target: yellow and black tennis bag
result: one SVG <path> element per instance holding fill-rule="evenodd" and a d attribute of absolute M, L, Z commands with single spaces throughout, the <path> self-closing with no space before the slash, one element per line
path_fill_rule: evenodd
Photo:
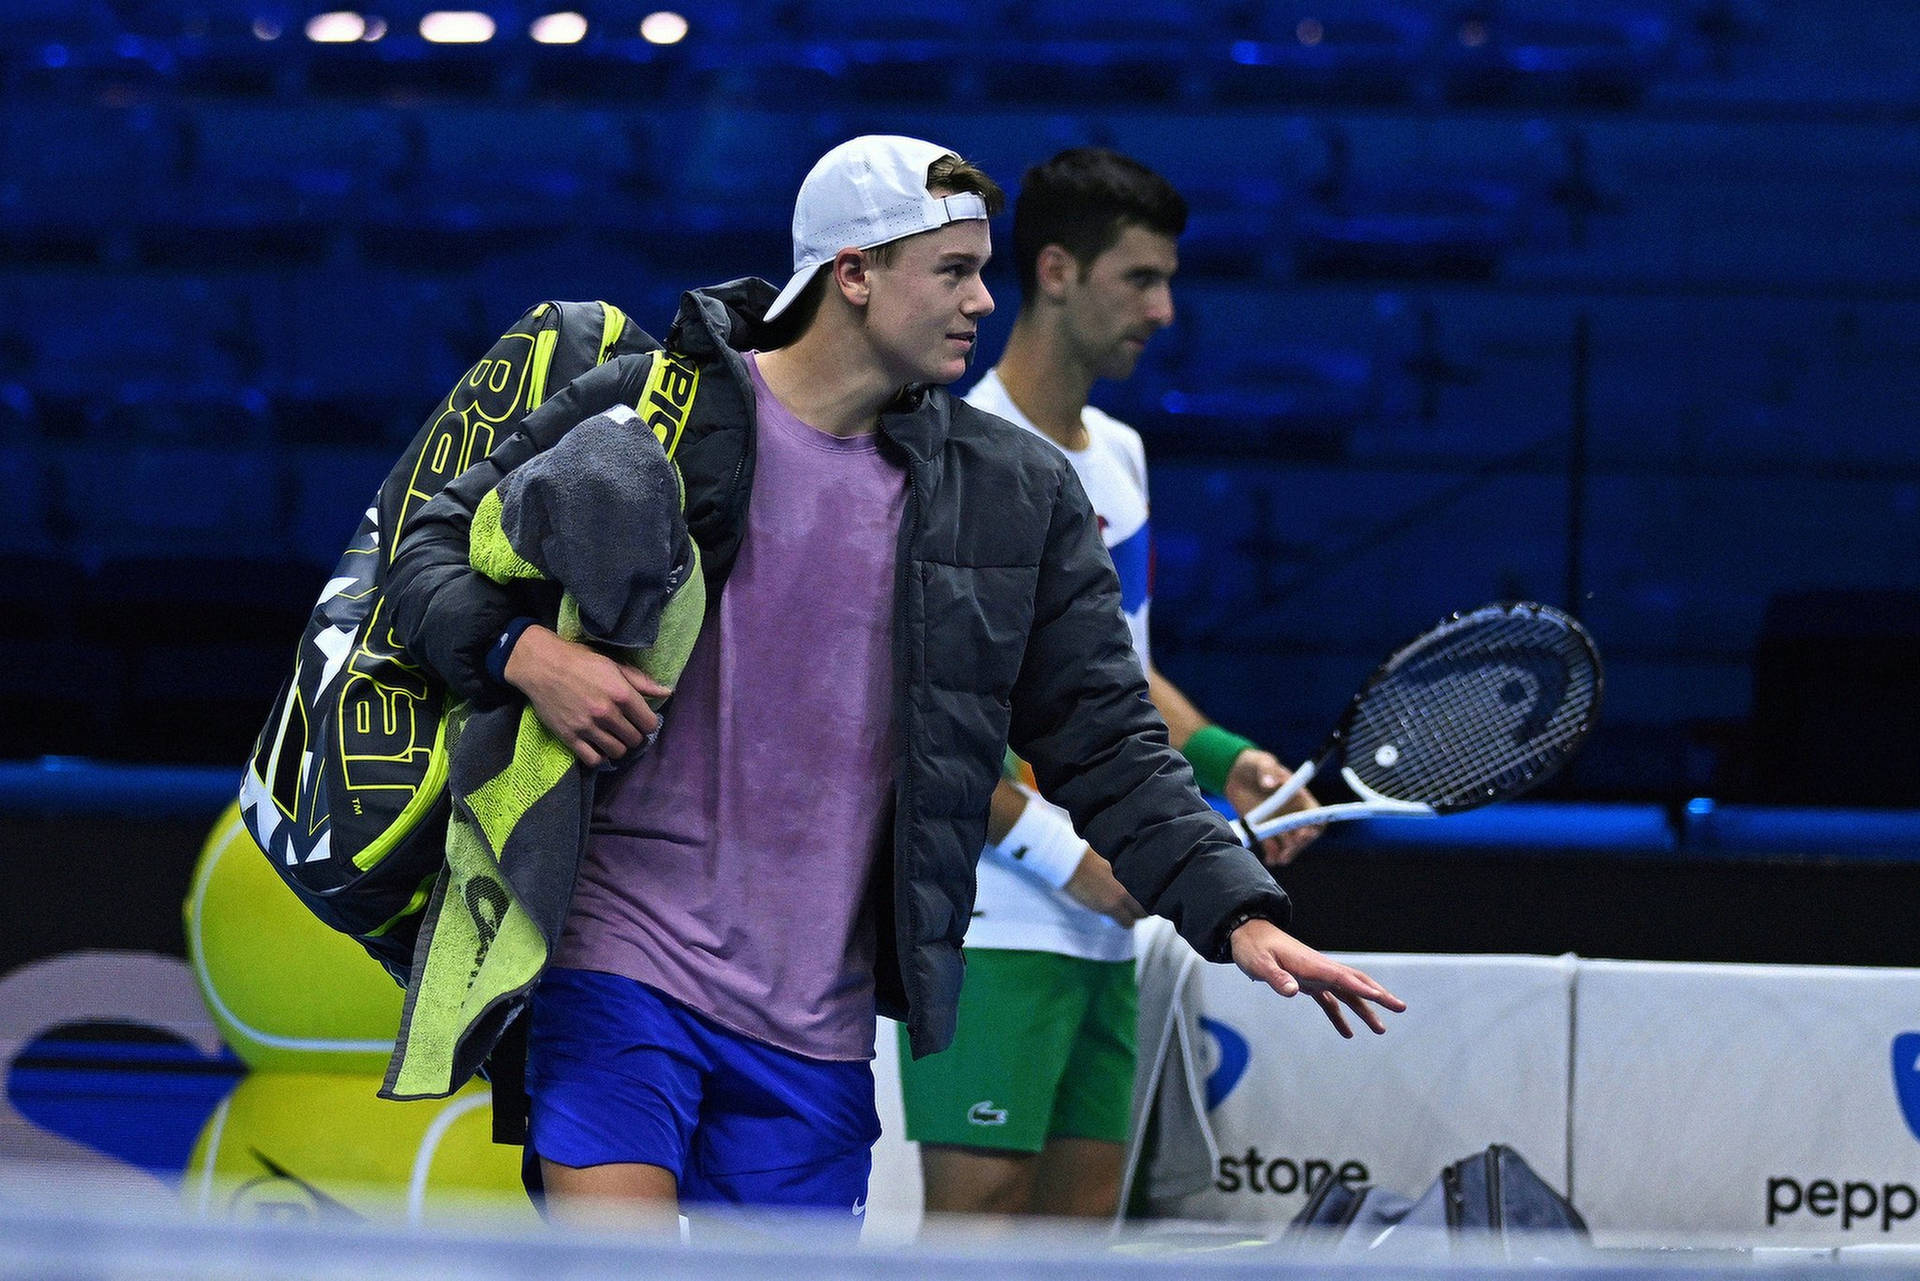
<path fill-rule="evenodd" d="M 529 310 L 443 398 L 385 479 L 312 611 L 288 677 L 257 741 L 240 789 L 242 821 L 282 878 L 323 922 L 355 938 L 398 976 L 410 961 L 418 919 L 444 858 L 447 820 L 446 689 L 408 658 L 384 615 L 383 585 L 406 521 L 457 475 L 510 439 L 526 415 L 580 374 L 618 355 L 658 350 L 659 344 L 609 303 L 548 301 Z"/>

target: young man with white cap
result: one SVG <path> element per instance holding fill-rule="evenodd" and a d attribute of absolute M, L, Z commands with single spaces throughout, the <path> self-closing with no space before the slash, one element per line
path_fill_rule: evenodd
<path fill-rule="evenodd" d="M 689 293 L 666 342 L 699 373 L 692 412 L 675 454 L 709 586 L 709 615 L 662 724 L 644 700 L 666 692 L 595 651 L 525 622 L 522 602 L 466 569 L 465 512 L 492 483 L 483 463 L 410 524 L 388 583 L 397 633 L 463 698 L 522 696 L 587 767 L 626 762 L 599 779 L 586 855 L 556 959 L 535 995 L 529 1041 L 530 1138 L 555 1215 L 721 1203 L 822 1209 L 857 1228 L 877 1129 L 871 1072 L 875 1008 L 905 1021 L 913 1054 L 934 1053 L 951 1039 L 974 872 L 1004 745 L 1011 741 L 1143 903 L 1172 918 L 1194 945 L 1291 995 L 1305 989 L 1344 1027 L 1343 1004 L 1376 1029 L 1397 998 L 1283 933 L 1287 898 L 1200 799 L 1148 702 L 1091 510 L 1058 451 L 945 393 L 971 361 L 978 322 L 994 305 L 981 279 L 999 188 L 944 148 L 902 137 L 861 137 L 828 152 L 803 182 L 793 217 L 795 274 L 781 292 L 752 279 Z M 638 397 L 620 370 L 605 365 L 563 391 L 586 413 Z"/>
<path fill-rule="evenodd" d="M 1133 924 L 1141 909 L 1061 809 L 1009 780 L 996 790 L 966 949 L 969 962 L 954 1045 L 938 1055 L 901 1062 L 908 1137 L 920 1142 L 928 1210 L 1109 1218 L 1116 1213 L 1131 1114 L 1136 1038 Z M 966 396 L 968 403 L 1004 418 L 1061 450 L 1088 495 L 1119 580 L 1122 606 L 1155 705 L 1202 786 L 1247 809 L 1290 777 L 1277 758 L 1209 721 L 1150 661 L 1151 551 L 1146 460 L 1139 433 L 1087 403 L 1096 380 L 1129 378 L 1147 341 L 1173 321 L 1172 283 L 1188 206 L 1166 179 L 1129 157 L 1101 148 L 1074 148 L 1026 171 L 1016 205 L 1012 239 L 1023 303 L 1002 359 Z M 1312 836 L 1298 834 L 1263 851 L 1272 862 L 1284 865 Z"/>

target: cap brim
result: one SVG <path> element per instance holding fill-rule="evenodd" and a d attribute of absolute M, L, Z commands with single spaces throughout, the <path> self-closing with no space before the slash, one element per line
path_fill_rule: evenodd
<path fill-rule="evenodd" d="M 763 322 L 771 322 L 784 312 L 791 303 L 801 294 L 816 275 L 827 264 L 821 263 L 805 267 L 795 273 L 780 292 L 763 316 Z"/>

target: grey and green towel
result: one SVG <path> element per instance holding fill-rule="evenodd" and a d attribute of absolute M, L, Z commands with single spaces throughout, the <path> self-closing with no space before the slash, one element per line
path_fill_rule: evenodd
<path fill-rule="evenodd" d="M 450 818 L 446 860 L 423 919 L 397 1045 L 381 1093 L 392 1098 L 443 1097 L 476 1073 L 507 1024 L 520 1012 L 559 938 L 583 852 L 593 798 L 593 776 L 521 701 L 486 709 L 457 705 L 448 717 Z M 495 581 L 546 580 L 563 588 L 555 629 L 564 637 L 588 642 L 668 686 L 678 680 L 702 623 L 706 597 L 698 552 L 686 529 L 680 476 L 659 442 L 631 409 L 619 407 L 581 422 L 550 449 L 515 469 L 477 508 L 471 532 L 470 564 Z"/>

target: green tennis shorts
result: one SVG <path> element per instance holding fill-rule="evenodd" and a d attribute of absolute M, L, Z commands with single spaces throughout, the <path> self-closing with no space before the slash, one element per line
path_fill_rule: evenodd
<path fill-rule="evenodd" d="M 1095 961 L 1045 952 L 969 948 L 956 1037 L 948 1050 L 912 1061 L 902 1027 L 900 1063 L 908 1138 L 923 1143 L 1030 1152 L 1038 1152 L 1051 1136 L 1127 1141 L 1136 1053 L 1137 993 L 1134 962 Z"/>

